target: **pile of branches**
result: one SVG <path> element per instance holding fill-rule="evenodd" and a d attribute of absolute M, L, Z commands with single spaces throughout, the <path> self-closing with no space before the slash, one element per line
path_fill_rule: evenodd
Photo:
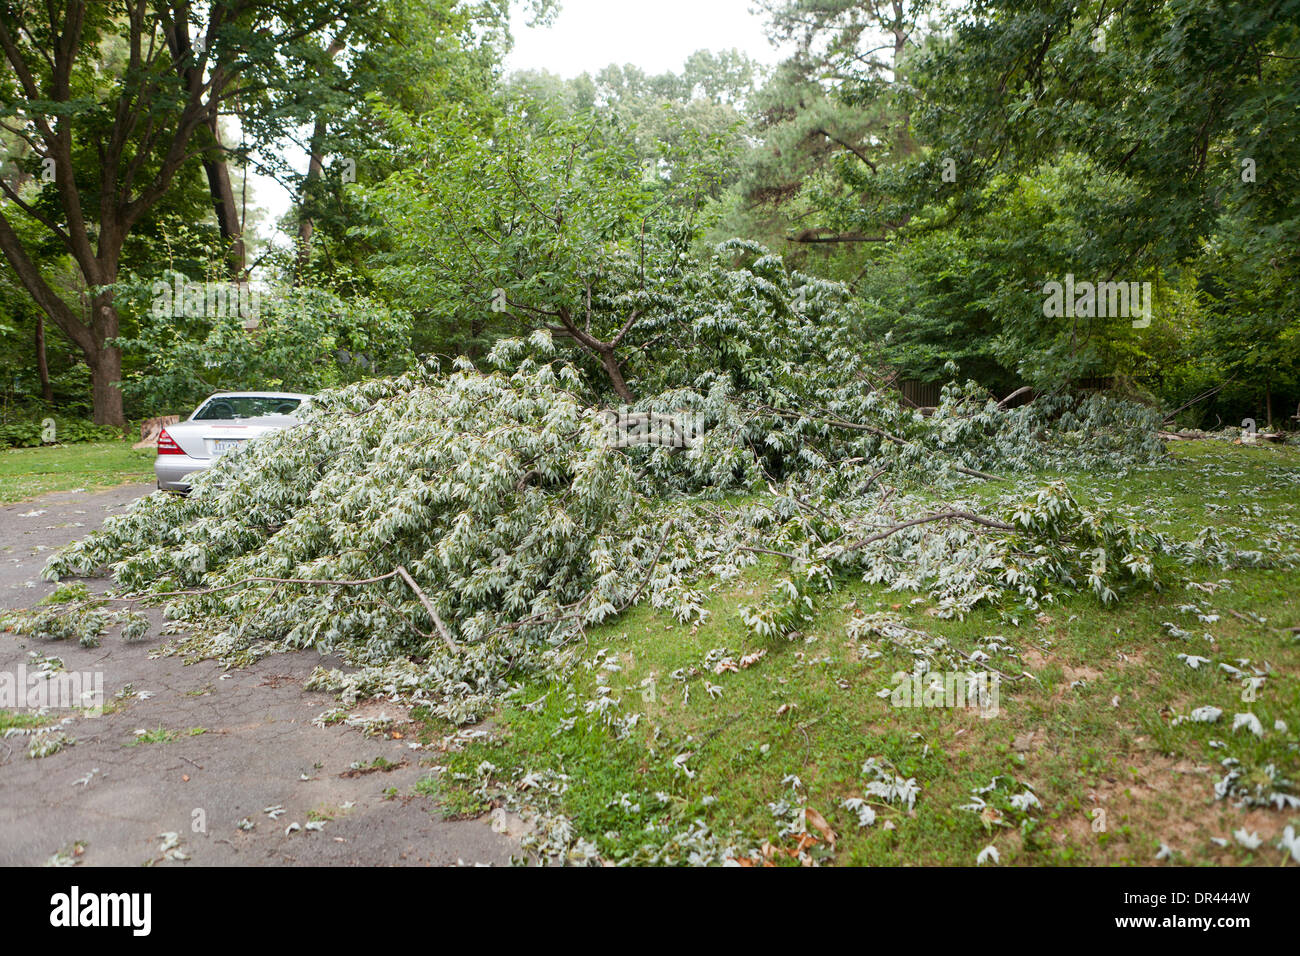
<path fill-rule="evenodd" d="M 593 406 L 579 371 L 555 358 L 549 336 L 541 332 L 529 343 L 506 343 L 495 357 L 508 368 L 487 374 L 461 362 L 447 374 L 429 366 L 399 378 L 361 382 L 317 397 L 305 423 L 229 452 L 198 478 L 187 498 L 157 492 L 52 558 L 45 573 L 52 578 L 110 572 L 117 589 L 3 622 L 29 632 L 93 641 L 114 622 L 140 636 L 140 604 L 164 604 L 176 651 L 242 664 L 276 651 L 309 647 L 338 652 L 353 670 L 316 673 L 312 683 L 350 700 L 376 693 L 399 694 L 458 724 L 482 717 L 527 672 L 561 673 L 575 638 L 644 598 L 686 620 L 703 616 L 702 578 L 735 575 L 767 553 L 787 562 L 790 574 L 764 604 L 745 611 L 756 634 L 781 635 L 797 629 L 820 591 L 851 574 L 901 587 L 931 588 L 947 614 L 1010 597 L 1033 604 L 1055 587 L 1091 587 L 1106 601 L 1129 583 L 1153 581 L 1152 556 L 1171 550 L 1150 536 L 1078 507 L 1063 486 L 1053 486 L 1017 512 L 1009 502 L 994 516 L 959 507 L 938 509 L 900 490 L 913 473 L 970 481 L 976 465 L 1026 467 L 1037 453 L 998 457 L 992 453 L 1038 425 L 1028 412 L 972 406 L 968 393 L 954 389 L 937 415 L 925 420 L 875 391 L 820 416 L 789 412 L 739 395 L 722 379 L 705 391 L 678 388 L 639 404 L 642 411 L 700 415 L 704 432 L 686 448 L 643 447 L 610 440 L 607 418 Z M 714 501 L 739 491 L 745 502 L 720 508 Z M 773 455 L 781 457 L 784 474 L 773 474 Z"/>
<path fill-rule="evenodd" d="M 632 460 L 607 445 L 602 421 L 572 391 L 580 383 L 570 368 L 525 363 L 513 374 L 482 374 L 466 366 L 444 376 L 426 369 L 401 378 L 366 382 L 317 397 L 307 423 L 263 438 L 221 459 L 196 480 L 188 498 L 156 493 L 51 559 L 46 576 L 89 575 L 107 566 L 124 598 L 147 596 L 165 601 L 169 617 L 187 632 L 183 649 L 242 663 L 274 650 L 309 646 L 338 651 L 359 667 L 401 665 L 385 678 L 415 696 L 436 699 L 439 711 L 458 722 L 475 718 L 502 691 L 512 670 L 631 604 L 643 589 L 662 537 L 635 486 Z M 69 611 L 99 612 L 94 599 L 32 626 L 47 632 Z M 341 681 L 341 675 L 320 675 L 322 686 Z"/>

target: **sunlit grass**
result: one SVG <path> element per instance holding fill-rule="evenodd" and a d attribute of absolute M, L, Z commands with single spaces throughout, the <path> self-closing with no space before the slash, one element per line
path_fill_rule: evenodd
<path fill-rule="evenodd" d="M 153 463 L 156 453 L 151 449 L 133 449 L 129 441 L 107 441 L 44 447 L 0 449 L 0 503 L 22 501 L 52 492 L 83 488 L 92 489 L 108 487 L 130 482 L 148 482 L 154 480 Z"/>

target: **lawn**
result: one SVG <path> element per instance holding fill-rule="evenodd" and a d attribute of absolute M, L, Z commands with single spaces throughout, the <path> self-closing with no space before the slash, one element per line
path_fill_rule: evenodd
<path fill-rule="evenodd" d="M 83 488 L 89 489 L 107 487 L 130 482 L 153 481 L 152 465 L 156 454 L 152 449 L 133 449 L 129 441 L 105 441 L 43 447 L 0 449 L 0 504 L 22 501 L 51 492 Z"/>
<path fill-rule="evenodd" d="M 738 606 L 761 596 L 780 568 L 772 557 L 739 580 L 712 586 L 705 623 L 686 626 L 644 604 L 590 633 L 570 684 L 530 683 L 494 718 L 492 736 L 451 755 L 439 784 L 444 805 L 473 814 L 514 795 L 569 824 L 608 861 L 665 862 L 660 848 L 689 829 L 701 847 L 733 846 L 762 863 L 975 864 L 978 857 L 1003 864 L 1280 864 L 1286 855 L 1275 845 L 1287 826 L 1299 829 L 1300 741 L 1300 583 L 1294 570 L 1161 567 L 1162 589 L 1146 588 L 1107 608 L 1090 594 L 1071 597 L 1032 616 L 983 609 L 960 620 L 938 618 L 929 597 L 846 580 L 821 599 L 814 622 L 793 640 L 759 641 L 743 625 Z M 1241 549 L 1268 535 L 1292 550 L 1300 545 L 1300 451 L 1200 442 L 1173 445 L 1170 462 L 1121 477 L 1072 475 L 1065 479 L 1079 499 L 1102 503 L 1169 535 L 1189 539 L 1209 525 Z M 1002 670 L 995 715 L 955 706 L 897 706 L 889 692 L 919 653 L 944 643 Z M 989 505 L 1010 483 L 999 481 L 974 492 Z M 1222 711 L 1212 723 L 1187 718 L 1203 706 Z M 684 862 L 690 851 L 679 848 L 667 862 Z"/>

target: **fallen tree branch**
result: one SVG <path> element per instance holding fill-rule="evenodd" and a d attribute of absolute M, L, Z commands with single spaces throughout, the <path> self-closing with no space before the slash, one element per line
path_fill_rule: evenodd
<path fill-rule="evenodd" d="M 434 622 L 445 644 L 454 652 L 458 652 L 459 648 L 451 637 L 445 625 L 431 602 L 403 565 L 398 565 L 395 571 L 408 585 L 416 594 L 421 603 Z"/>
<path fill-rule="evenodd" d="M 799 556 L 792 553 L 753 546 L 738 546 L 738 550 L 754 553 L 772 555 L 788 559 L 792 561 L 799 560 Z"/>
<path fill-rule="evenodd" d="M 1001 409 L 1005 408 L 1009 402 L 1024 394 L 1033 392 L 1033 386 L 1024 386 L 1017 389 L 1004 398 L 998 403 L 997 407 Z"/>
<path fill-rule="evenodd" d="M 561 608 L 564 613 L 547 618 L 539 614 L 498 626 L 488 636 L 503 631 L 511 631 L 521 627 L 556 624 L 581 615 L 580 606 L 591 598 L 595 591 L 594 587 L 580 598 Z M 634 594 L 618 608 L 616 613 L 622 613 L 638 601 L 652 578 L 665 547 L 674 523 L 670 521 L 665 527 L 660 539 L 658 547 L 647 568 L 646 573 Z"/>
<path fill-rule="evenodd" d="M 751 411 L 769 414 L 789 420 L 803 420 L 818 421 L 836 427 L 867 432 L 901 445 L 913 445 L 911 441 L 881 428 L 867 424 L 851 422 L 840 419 L 803 413 L 788 412 L 765 405 L 757 406 L 742 406 Z M 969 468 L 953 465 L 954 470 L 966 475 L 987 480 L 999 480 L 999 476 Z"/>
<path fill-rule="evenodd" d="M 963 520 L 996 530 L 1013 531 L 1017 528 L 1012 524 L 963 511 L 947 511 L 926 516 L 895 525 L 845 546 L 840 553 L 842 555 L 859 549 L 908 528 L 937 521 L 952 520 Z"/>
<path fill-rule="evenodd" d="M 651 579 L 666 545 L 673 522 L 669 522 L 664 529 L 657 549 L 649 564 L 647 572 L 636 591 L 629 600 L 624 603 L 620 609 L 620 613 L 637 603 Z"/>
<path fill-rule="evenodd" d="M 1000 476 L 960 466 L 954 466 L 954 469 L 962 474 L 987 480 L 1000 480 Z"/>
<path fill-rule="evenodd" d="M 238 588 L 252 583 L 295 584 L 314 586 L 362 586 L 381 582 L 399 576 L 412 590 L 435 624 L 438 634 L 450 650 L 456 653 L 460 650 L 431 602 L 404 566 L 399 566 L 390 572 L 370 578 L 349 580 L 339 579 L 320 579 L 282 578 L 254 576 L 216 587 L 154 593 L 125 597 L 97 596 L 66 609 L 70 611 L 104 602 L 133 603 L 144 601 L 168 600 L 179 597 L 210 595 Z M 419 632 L 427 639 L 435 635 Z"/>

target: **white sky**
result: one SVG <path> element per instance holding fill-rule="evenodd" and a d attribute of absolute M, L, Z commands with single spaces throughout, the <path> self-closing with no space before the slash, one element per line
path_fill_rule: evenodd
<path fill-rule="evenodd" d="M 506 61 L 508 70 L 544 69 L 567 78 L 597 70 L 609 64 L 634 64 L 654 74 L 679 69 L 688 56 L 699 49 L 738 49 L 764 64 L 774 65 L 779 58 L 764 34 L 765 18 L 753 9 L 753 0 L 561 0 L 561 11 L 551 28 L 528 29 L 516 0 L 512 31 L 516 44 Z"/>
<path fill-rule="evenodd" d="M 753 0 L 561 0 L 561 11 L 551 27 L 529 28 L 518 0 L 514 0 L 513 27 L 515 46 L 505 61 L 508 70 L 543 69 L 566 78 L 596 71 L 611 63 L 636 65 L 651 73 L 679 70 L 689 55 L 699 49 L 720 50 L 737 48 L 762 64 L 775 65 L 781 57 L 764 35 L 765 18 L 753 8 Z M 249 180 L 255 202 L 267 212 L 266 230 L 290 209 L 291 197 L 278 183 L 250 171 Z M 305 168 L 305 155 L 288 157 Z M 274 236 L 278 244 L 286 241 L 282 236 Z"/>

